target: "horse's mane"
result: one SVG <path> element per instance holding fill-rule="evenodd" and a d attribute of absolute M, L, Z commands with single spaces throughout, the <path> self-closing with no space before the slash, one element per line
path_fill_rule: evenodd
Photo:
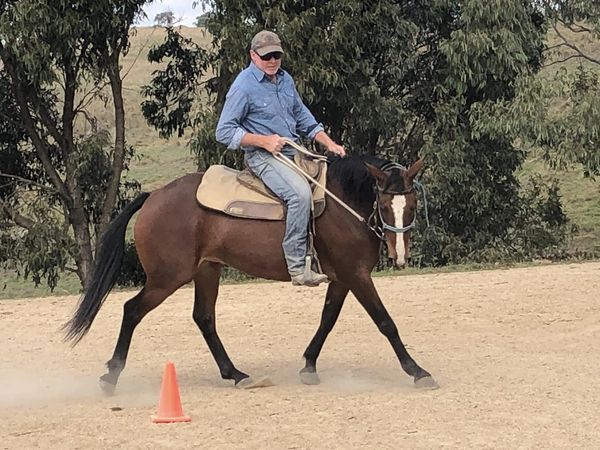
<path fill-rule="evenodd" d="M 331 179 L 335 179 L 340 185 L 344 193 L 350 199 L 362 204 L 366 204 L 371 205 L 375 199 L 375 194 L 373 188 L 375 179 L 368 173 L 365 162 L 380 168 L 388 161 L 375 156 L 350 156 L 345 158 L 335 157 L 331 157 L 328 161 L 327 177 Z"/>

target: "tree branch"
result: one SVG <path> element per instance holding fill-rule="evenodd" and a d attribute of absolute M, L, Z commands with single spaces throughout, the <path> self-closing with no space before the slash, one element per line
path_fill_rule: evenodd
<path fill-rule="evenodd" d="M 10 218 L 15 224 L 23 228 L 27 229 L 31 229 L 35 225 L 34 221 L 22 215 L 11 206 L 7 203 L 4 200 L 0 199 L 0 205 L 2 209 Z"/>
<path fill-rule="evenodd" d="M 595 64 L 600 65 L 600 60 L 591 57 L 585 54 L 579 47 L 574 44 L 570 43 L 566 37 L 562 34 L 555 23 L 552 24 L 553 28 L 558 36 L 563 40 L 565 46 L 576 52 L 576 54 L 569 57 L 562 61 L 563 62 L 567 60 L 571 59 L 575 57 L 582 58 L 586 60 Z"/>
<path fill-rule="evenodd" d="M 46 185 L 44 185 L 35 181 L 31 180 L 15 175 L 8 174 L 1 172 L 0 173 L 0 177 L 4 178 L 13 179 L 19 181 L 23 183 L 37 187 L 48 192 L 56 194 L 57 190 Z"/>
<path fill-rule="evenodd" d="M 109 83 L 105 81 L 102 84 L 96 85 L 82 96 L 82 98 L 75 108 L 76 111 L 79 111 L 87 107 L 91 102 Z"/>
<path fill-rule="evenodd" d="M 554 61 L 551 62 L 543 65 L 544 69 L 546 67 L 549 67 L 556 64 L 560 64 L 572 59 L 578 58 L 582 57 L 579 55 L 571 55 L 563 59 Z"/>
<path fill-rule="evenodd" d="M 28 102 L 19 81 L 9 60 L 4 52 L 1 53 L 2 60 L 12 80 L 12 90 L 19 109 L 19 113 L 23 122 L 23 125 L 28 135 L 45 170 L 60 196 L 69 205 L 71 201 L 70 196 L 65 184 L 56 169 L 53 165 L 48 153 L 48 145 L 41 137 L 30 114 Z"/>
<path fill-rule="evenodd" d="M 157 28 L 153 28 L 150 34 L 142 45 L 139 51 L 135 57 L 133 61 L 129 67 L 125 72 L 121 78 L 122 82 L 127 76 L 137 61 L 143 50 L 145 50 L 148 44 L 150 39 L 153 35 L 156 29 Z"/>
<path fill-rule="evenodd" d="M 558 48 L 566 46 L 568 44 L 562 43 L 558 44 L 548 47 L 545 48 L 544 51 L 552 50 Z"/>
<path fill-rule="evenodd" d="M 582 25 L 574 23 L 570 23 L 564 20 L 557 16 L 556 20 L 560 23 L 566 28 L 575 33 L 592 33 L 592 29 L 586 27 Z"/>
<path fill-rule="evenodd" d="M 43 124 L 48 130 L 56 142 L 58 144 L 62 146 L 62 144 L 64 137 L 58 128 L 53 120 L 49 111 L 46 105 L 41 102 L 37 95 L 30 95 L 29 97 L 32 103 L 35 107 Z"/>
<path fill-rule="evenodd" d="M 84 109 L 76 109 L 75 112 L 77 114 L 82 114 L 85 118 L 85 120 L 90 124 L 93 133 L 96 133 L 98 129 L 98 120 L 86 110 Z"/>
<path fill-rule="evenodd" d="M 568 29 L 574 33 L 592 33 L 593 31 L 592 29 L 579 24 L 571 24 L 569 25 L 565 24 L 565 25 Z"/>
<path fill-rule="evenodd" d="M 114 52 L 111 56 L 111 64 L 108 70 L 108 76 L 110 81 L 113 100 L 114 112 L 115 136 L 111 176 L 107 185 L 105 197 L 102 208 L 102 213 L 99 222 L 99 234 L 103 235 L 106 229 L 115 206 L 118 195 L 118 190 L 124 163 L 125 147 L 125 115 L 122 91 L 122 79 L 119 72 L 119 52 Z"/>

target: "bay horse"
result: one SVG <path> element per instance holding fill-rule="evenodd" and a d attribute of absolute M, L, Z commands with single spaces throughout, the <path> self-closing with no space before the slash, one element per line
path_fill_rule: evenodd
<path fill-rule="evenodd" d="M 124 250 L 126 228 L 134 213 L 140 211 L 134 227 L 135 248 L 146 276 L 145 284 L 139 293 L 125 303 L 121 327 L 112 358 L 106 364 L 109 372 L 101 376 L 100 383 L 105 395 L 113 394 L 120 374 L 125 366 L 134 330 L 143 318 L 180 287 L 192 281 L 195 286 L 193 319 L 199 328 L 217 364 L 223 379 L 233 380 L 236 387 L 252 387 L 254 381 L 232 363 L 216 331 L 215 310 L 221 270 L 225 264 L 252 276 L 279 281 L 290 281 L 281 244 L 284 232 L 284 222 L 237 218 L 202 207 L 197 202 L 195 194 L 204 173 L 199 172 L 184 176 L 151 193 L 141 193 L 112 221 L 102 240 L 88 287 L 82 296 L 73 316 L 65 326 L 65 339 L 77 344 L 89 330 L 96 315 L 114 285 L 120 266 Z M 365 219 L 369 223 L 359 221 L 337 203 L 328 198 L 326 209 L 315 221 L 315 246 L 323 271 L 330 280 L 319 326 L 304 353 L 305 365 L 300 372 L 301 381 L 306 384 L 319 384 L 316 363 L 326 339 L 336 322 L 347 294 L 351 291 L 392 346 L 404 371 L 414 379 L 415 386 L 430 389 L 439 387 L 431 375 L 414 361 L 402 342 L 395 324 L 383 305 L 372 280 L 371 273 L 378 261 L 383 237 L 391 260 L 400 267 L 408 256 L 409 231 L 404 232 L 401 239 L 397 239 L 395 229 L 415 223 L 417 200 L 413 181 L 424 165 L 420 158 L 412 166 L 405 168 L 376 157 L 329 158 L 326 187 Z"/>

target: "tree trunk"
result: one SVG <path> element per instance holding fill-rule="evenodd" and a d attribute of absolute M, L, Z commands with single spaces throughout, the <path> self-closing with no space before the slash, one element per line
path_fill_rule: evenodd
<path fill-rule="evenodd" d="M 110 221 L 117 199 L 120 180 L 123 168 L 125 151 L 125 116 L 122 92 L 122 82 L 119 71 L 119 52 L 118 50 L 110 56 L 111 66 L 108 72 L 112 93 L 114 108 L 115 119 L 114 153 L 113 151 L 112 173 L 107 188 L 101 217 L 98 225 L 97 246 L 101 237 L 106 230 Z"/>
<path fill-rule="evenodd" d="M 76 265 L 76 271 L 85 291 L 93 264 L 93 257 L 89 225 L 89 221 L 84 208 L 83 194 L 78 182 L 74 158 L 76 150 L 74 140 L 73 124 L 75 115 L 74 108 L 74 100 L 76 88 L 76 73 L 68 68 L 65 71 L 65 95 L 63 111 L 63 139 L 61 143 L 66 173 L 66 181 L 72 201 L 72 205 L 69 209 L 69 221 L 73 228 L 75 242 L 77 247 L 74 257 Z"/>

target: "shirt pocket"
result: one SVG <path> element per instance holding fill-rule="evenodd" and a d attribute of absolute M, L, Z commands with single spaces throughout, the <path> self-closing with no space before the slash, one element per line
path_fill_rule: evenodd
<path fill-rule="evenodd" d="M 282 89 L 279 93 L 279 99 L 283 108 L 289 115 L 293 115 L 293 112 L 295 100 L 295 93 L 293 89 Z"/>
<path fill-rule="evenodd" d="M 250 110 L 251 114 L 255 115 L 259 120 L 264 119 L 268 120 L 274 118 L 278 114 L 278 110 L 277 99 L 270 96 L 268 97 L 261 97 L 253 98 L 250 103 Z"/>

